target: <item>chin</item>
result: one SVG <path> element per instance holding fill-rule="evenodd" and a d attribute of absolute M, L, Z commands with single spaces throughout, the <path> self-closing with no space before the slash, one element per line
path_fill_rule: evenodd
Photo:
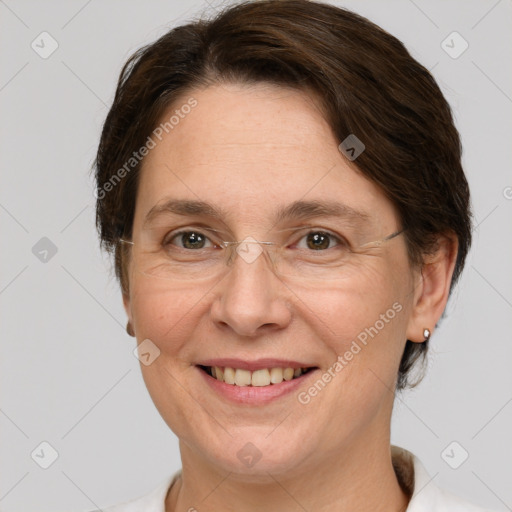
<path fill-rule="evenodd" d="M 267 428 L 257 428 L 239 429 L 238 433 L 230 437 L 226 434 L 221 442 L 217 437 L 217 443 L 214 447 L 210 444 L 198 446 L 197 450 L 205 454 L 211 464 L 233 474 L 231 478 L 253 482 L 258 478 L 263 482 L 268 482 L 270 474 L 274 476 L 281 474 L 291 474 L 301 466 L 308 457 L 309 452 L 313 453 L 314 449 L 305 443 L 305 436 L 301 435 L 298 429 L 291 432 L 288 425 L 278 433 L 279 426 L 274 432 Z"/>

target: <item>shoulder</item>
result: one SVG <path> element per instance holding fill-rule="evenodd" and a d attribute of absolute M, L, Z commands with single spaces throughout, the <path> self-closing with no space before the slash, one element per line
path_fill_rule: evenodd
<path fill-rule="evenodd" d="M 168 477 L 164 480 L 155 488 L 147 494 L 138 498 L 125 502 L 108 507 L 103 507 L 98 510 L 90 511 L 94 512 L 165 512 L 165 500 L 169 489 L 181 473 L 181 469 L 173 475 Z"/>
<path fill-rule="evenodd" d="M 430 477 L 420 460 L 412 453 L 402 448 L 391 446 L 393 464 L 397 477 L 401 485 L 411 496 L 406 512 L 493 512 L 487 509 L 477 506 L 457 496 L 442 489 L 435 484 L 433 477 Z"/>

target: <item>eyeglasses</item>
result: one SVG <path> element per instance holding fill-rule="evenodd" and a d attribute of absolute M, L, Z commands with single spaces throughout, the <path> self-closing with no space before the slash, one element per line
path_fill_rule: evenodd
<path fill-rule="evenodd" d="M 350 243 L 347 239 L 322 229 L 309 229 L 300 236 L 300 229 L 294 228 L 296 243 L 280 243 L 265 241 L 259 241 L 250 236 L 241 241 L 215 241 L 217 230 L 207 229 L 185 228 L 160 237 L 155 230 L 145 230 L 134 240 L 119 239 L 120 243 L 127 244 L 132 247 L 131 257 L 134 270 L 148 277 L 173 281 L 203 281 L 209 279 L 222 277 L 233 265 L 237 256 L 247 265 L 255 265 L 262 254 L 266 257 L 276 275 L 302 282 L 322 282 L 343 279 L 360 270 L 363 257 L 372 255 L 385 244 L 405 231 L 399 230 L 377 240 L 355 244 Z M 203 231 L 213 232 L 208 237 Z M 304 239 L 306 243 L 299 247 Z"/>

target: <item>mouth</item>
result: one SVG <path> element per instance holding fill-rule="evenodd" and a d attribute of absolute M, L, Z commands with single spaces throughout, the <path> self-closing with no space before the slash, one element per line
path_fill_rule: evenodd
<path fill-rule="evenodd" d="M 227 385 L 243 387 L 264 387 L 275 386 L 285 382 L 296 380 L 300 378 L 304 375 L 318 368 L 316 367 L 276 367 L 260 368 L 252 371 L 247 369 L 230 367 L 231 366 L 213 366 L 197 365 L 199 369 L 214 379 Z"/>

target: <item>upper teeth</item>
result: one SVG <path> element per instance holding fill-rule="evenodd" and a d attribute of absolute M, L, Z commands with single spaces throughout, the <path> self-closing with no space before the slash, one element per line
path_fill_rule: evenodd
<path fill-rule="evenodd" d="M 253 371 L 242 369 L 236 369 L 229 367 L 216 367 L 210 367 L 210 372 L 214 378 L 225 383 L 240 386 L 266 386 L 272 384 L 280 384 L 283 380 L 288 381 L 299 376 L 307 370 L 307 368 L 279 368 L 261 369 Z"/>

